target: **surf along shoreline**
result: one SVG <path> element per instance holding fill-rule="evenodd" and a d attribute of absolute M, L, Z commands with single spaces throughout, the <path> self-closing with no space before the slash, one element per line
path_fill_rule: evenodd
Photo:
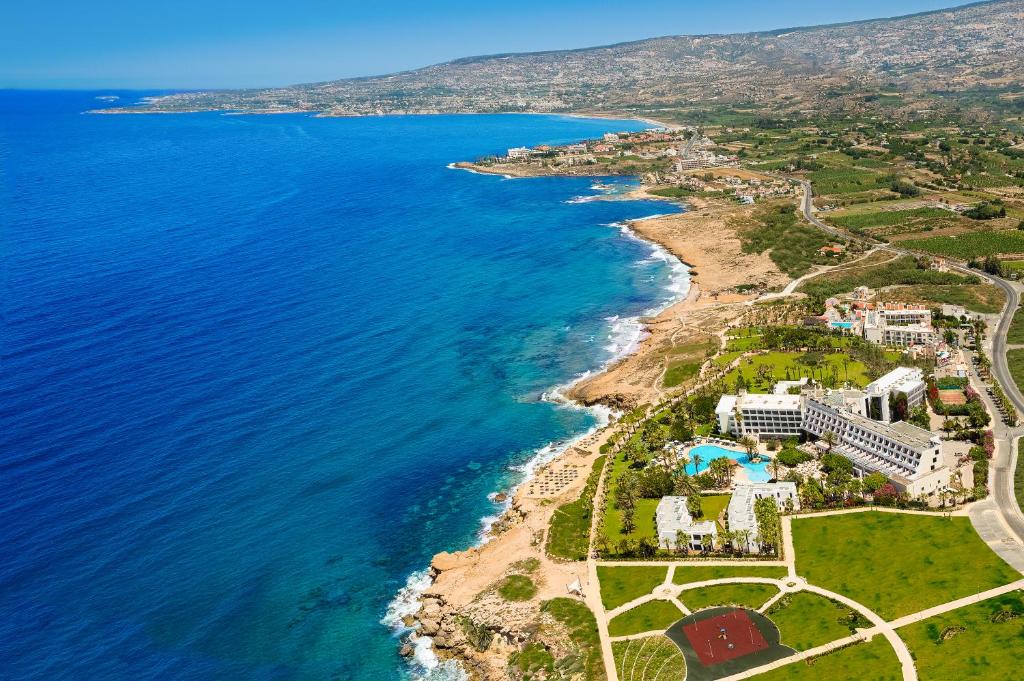
<path fill-rule="evenodd" d="M 628 220 L 619 225 L 627 236 L 646 242 L 680 268 L 686 268 L 688 285 L 662 307 L 639 319 L 636 342 L 600 368 L 546 394 L 544 398 L 574 408 L 594 410 L 598 425 L 573 439 L 542 448 L 523 466 L 524 478 L 511 490 L 491 496 L 505 508 L 496 518 L 486 520 L 480 543 L 460 552 L 435 554 L 428 569 L 414 574 L 392 604 L 383 622 L 393 628 L 401 639 L 401 655 L 411 659 L 416 676 L 431 678 L 505 678 L 512 654 L 538 634 L 537 622 L 552 621 L 539 607 L 542 602 L 569 595 L 569 585 L 578 584 L 586 594 L 599 587 L 589 582 L 586 562 L 569 562 L 549 557 L 544 549 L 551 516 L 563 504 L 578 500 L 602 447 L 615 430 L 616 416 L 640 405 L 658 403 L 672 392 L 664 388 L 665 350 L 688 340 L 717 343 L 729 323 L 740 316 L 753 296 L 735 293 L 735 286 L 760 278 L 773 286 L 789 281 L 766 257 L 742 253 L 740 241 L 725 212 L 698 199 L 681 202 L 652 194 L 642 182 L 638 188 L 620 196 L 595 195 L 594 199 L 658 200 L 684 204 L 684 212 Z M 608 177 L 590 172 L 503 168 L 458 161 L 449 168 L 513 178 L 549 176 Z M 536 586 L 536 594 L 522 602 L 509 601 L 497 593 L 497 585 L 509 575 L 526 573 Z M 544 643 L 558 647 L 557 633 Z M 473 633 L 487 632 L 485 641 Z"/>

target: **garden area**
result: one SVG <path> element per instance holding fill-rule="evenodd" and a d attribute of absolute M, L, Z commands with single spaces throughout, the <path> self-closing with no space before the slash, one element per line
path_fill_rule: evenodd
<path fill-rule="evenodd" d="M 882 512 L 866 512 L 846 515 L 795 518 L 792 524 L 797 573 L 812 583 L 852 598 L 888 620 L 1014 581 L 1021 576 L 990 550 L 973 529 L 968 518 L 918 515 Z M 884 556 L 885 569 L 879 569 L 880 556 Z"/>
<path fill-rule="evenodd" d="M 680 681 L 684 678 L 686 670 L 685 659 L 677 647 L 666 637 L 659 635 L 632 640 L 612 642 L 612 647 L 616 668 L 620 681 Z"/>
<path fill-rule="evenodd" d="M 907 644 L 914 658 L 921 681 L 1002 681 L 1019 676 L 1010 670 L 1019 668 L 1024 638 L 1024 600 L 1018 591 L 949 612 L 899 629 L 898 633 Z"/>
<path fill-rule="evenodd" d="M 849 646 L 837 651 L 802 662 L 796 662 L 754 677 L 759 681 L 902 681 L 903 677 L 898 659 L 890 644 L 883 636 L 876 636 L 872 641 Z"/>
<path fill-rule="evenodd" d="M 717 606 L 735 606 L 748 608 L 756 610 L 778 593 L 778 588 L 770 584 L 748 583 L 732 583 L 698 588 L 683 591 L 680 596 L 680 600 L 693 612 Z"/>
<path fill-rule="evenodd" d="M 785 595 L 764 612 L 780 629 L 782 644 L 799 651 L 809 650 L 829 642 L 847 637 L 855 632 L 856 627 L 870 626 L 862 616 L 841 604 L 814 593 L 803 591 Z"/>

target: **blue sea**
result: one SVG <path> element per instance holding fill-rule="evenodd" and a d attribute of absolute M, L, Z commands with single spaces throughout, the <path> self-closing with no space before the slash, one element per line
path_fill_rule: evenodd
<path fill-rule="evenodd" d="M 501 115 L 333 119 L 299 115 L 85 115 L 102 92 L 0 92 L 0 210 L 3 267 L 0 414 L 0 679 L 67 679 L 396 679 L 445 673 L 424 649 L 413 666 L 398 656 L 398 616 L 407 611 L 432 553 L 469 547 L 500 508 L 491 496 L 518 483 L 539 451 L 548 455 L 597 424 L 602 415 L 549 400 L 554 390 L 628 350 L 640 331 L 634 320 L 686 290 L 685 267 L 619 228 L 620 220 L 674 211 L 670 204 L 587 198 L 628 189 L 631 181 L 582 178 L 507 179 L 450 169 L 447 164 L 524 144 L 563 143 L 646 124 L 549 116 Z M 141 93 L 113 93 L 132 103 Z"/>

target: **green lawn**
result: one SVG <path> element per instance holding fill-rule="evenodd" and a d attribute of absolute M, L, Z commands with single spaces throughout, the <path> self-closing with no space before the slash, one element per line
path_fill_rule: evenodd
<path fill-rule="evenodd" d="M 651 593 L 653 589 L 664 581 L 667 575 L 667 567 L 637 566 L 599 566 L 597 567 L 602 603 L 607 610 L 613 609 L 644 595 Z"/>
<path fill-rule="evenodd" d="M 512 601 L 526 601 L 532 598 L 537 592 L 537 588 L 533 581 L 528 577 L 524 575 L 510 575 L 502 580 L 498 587 L 498 592 L 505 600 Z"/>
<path fill-rule="evenodd" d="M 1019 389 L 1024 390 L 1024 348 L 1009 349 L 1006 354 L 1008 366 L 1012 377 Z"/>
<path fill-rule="evenodd" d="M 678 598 L 693 612 L 716 606 L 732 605 L 756 609 L 760 607 L 778 592 L 777 586 L 766 584 L 754 584 L 739 583 L 712 586 L 683 591 Z"/>
<path fill-rule="evenodd" d="M 600 456 L 594 463 L 583 490 L 577 500 L 560 506 L 553 514 L 550 522 L 546 548 L 547 553 L 551 556 L 568 560 L 585 560 L 587 556 L 593 506 L 593 498 L 606 457 Z"/>
<path fill-rule="evenodd" d="M 1021 439 L 1018 448 L 1018 457 L 1014 474 L 1014 490 L 1018 505 L 1024 510 L 1024 439 Z"/>
<path fill-rule="evenodd" d="M 701 500 L 701 509 L 705 518 L 717 520 L 727 507 L 731 498 L 731 494 L 715 494 L 713 495 L 702 495 Z M 725 529 L 719 522 L 719 531 Z"/>
<path fill-rule="evenodd" d="M 653 600 L 631 609 L 615 617 L 609 621 L 609 636 L 622 636 L 667 629 L 670 625 L 684 617 L 683 613 L 670 601 L 660 600 Z"/>
<path fill-rule="evenodd" d="M 677 387 L 686 381 L 695 376 L 700 372 L 702 362 L 682 360 L 670 363 L 663 378 L 663 386 L 667 388 Z"/>
<path fill-rule="evenodd" d="M 865 365 L 861 361 L 850 360 L 849 354 L 841 352 L 822 353 L 820 362 L 816 365 L 811 365 L 798 361 L 806 357 L 802 352 L 772 351 L 743 360 L 738 368 L 731 370 L 725 377 L 726 384 L 730 387 L 734 385 L 739 374 L 742 373 L 752 392 L 769 392 L 776 381 L 789 378 L 796 380 L 804 376 L 820 380 L 831 378 L 834 367 L 839 383 L 847 381 L 856 386 L 865 386 L 871 381 Z M 766 366 L 771 373 L 767 380 L 762 380 L 757 376 L 761 366 Z"/>
<path fill-rule="evenodd" d="M 668 638 L 660 635 L 625 641 L 618 641 L 611 643 L 618 677 L 622 681 L 658 681 L 681 680 L 685 677 L 686 669 L 685 660 L 681 652 Z"/>
<path fill-rule="evenodd" d="M 876 636 L 871 642 L 858 644 L 803 662 L 796 662 L 755 677 L 756 681 L 902 681 L 901 667 L 895 653 L 886 639 L 882 636 Z M 944 681 L 957 681 L 954 677 L 949 677 Z"/>
<path fill-rule="evenodd" d="M 1010 344 L 1024 344 L 1024 313 L 1019 308 L 1014 314 L 1011 324 L 1007 334 L 1007 342 Z"/>
<path fill-rule="evenodd" d="M 897 630 L 914 656 L 921 681 L 971 680 L 982 681 L 1001 681 L 1022 676 L 1019 667 L 1024 651 L 1024 600 L 1018 591 L 919 622 Z"/>
<path fill-rule="evenodd" d="M 850 610 L 845 606 L 811 592 L 802 591 L 781 597 L 765 614 L 780 628 L 782 644 L 800 651 L 808 650 L 832 641 L 844 638 L 853 633 L 850 628 Z"/>
<path fill-rule="evenodd" d="M 718 579 L 723 579 L 733 577 L 758 577 L 780 579 L 787 577 L 787 569 L 783 566 L 761 566 L 757 565 L 743 566 L 696 566 L 676 567 L 673 577 L 673 584 L 685 584 Z"/>
<path fill-rule="evenodd" d="M 1020 576 L 990 550 L 974 531 L 968 518 L 874 512 L 843 515 L 795 518 L 792 524 L 797 573 L 812 583 L 852 598 L 888 620 L 1013 581 Z"/>

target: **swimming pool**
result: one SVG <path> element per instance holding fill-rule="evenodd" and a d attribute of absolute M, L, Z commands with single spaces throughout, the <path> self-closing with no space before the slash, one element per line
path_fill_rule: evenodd
<path fill-rule="evenodd" d="M 834 328 L 851 329 L 854 323 L 850 322 L 832 322 L 831 325 Z"/>
<path fill-rule="evenodd" d="M 758 463 L 748 462 L 745 451 L 738 451 L 727 449 L 717 445 L 700 445 L 691 449 L 688 454 L 690 461 L 685 467 L 686 472 L 694 475 L 705 471 L 709 466 L 711 461 L 718 458 L 727 458 L 737 460 L 748 472 L 750 482 L 767 482 L 773 477 L 768 470 L 768 459 L 764 458 Z M 693 462 L 699 456 L 699 466 L 695 467 Z"/>

